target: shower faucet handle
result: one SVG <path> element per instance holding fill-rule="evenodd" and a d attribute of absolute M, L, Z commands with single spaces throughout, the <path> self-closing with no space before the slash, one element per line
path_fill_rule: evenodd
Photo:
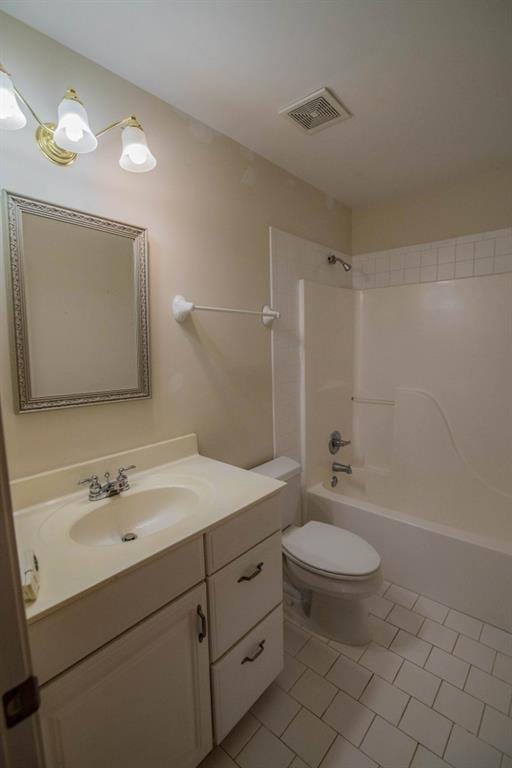
<path fill-rule="evenodd" d="M 352 441 L 342 439 L 341 433 L 337 429 L 330 434 L 328 445 L 329 450 L 332 455 L 336 454 L 340 448 L 350 445 Z"/>

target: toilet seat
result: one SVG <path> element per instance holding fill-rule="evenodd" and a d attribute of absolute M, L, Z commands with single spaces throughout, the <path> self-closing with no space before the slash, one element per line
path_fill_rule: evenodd
<path fill-rule="evenodd" d="M 369 579 L 379 571 L 381 563 L 380 555 L 368 542 L 351 532 L 333 525 L 316 521 L 311 521 L 300 528 L 292 527 L 283 534 L 282 544 L 285 556 L 305 570 L 329 579 L 345 581 L 352 580 L 357 581 Z"/>

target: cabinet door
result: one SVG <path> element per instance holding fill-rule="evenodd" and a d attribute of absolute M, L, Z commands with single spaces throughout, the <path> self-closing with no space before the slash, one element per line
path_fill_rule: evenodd
<path fill-rule="evenodd" d="M 208 752 L 212 746 L 208 642 L 201 642 L 201 623 L 198 613 L 198 606 L 206 615 L 206 589 L 203 583 L 141 623 L 56 679 L 43 687 L 41 713 L 47 765 L 51 768 L 194 768 Z"/>

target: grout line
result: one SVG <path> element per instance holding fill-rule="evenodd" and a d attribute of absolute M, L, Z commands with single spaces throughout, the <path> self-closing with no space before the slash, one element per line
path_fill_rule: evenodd
<path fill-rule="evenodd" d="M 443 750 L 442 756 L 443 760 L 448 747 L 448 745 L 451 739 L 455 726 L 455 721 L 450 721 L 452 722 L 450 730 L 445 746 Z"/>

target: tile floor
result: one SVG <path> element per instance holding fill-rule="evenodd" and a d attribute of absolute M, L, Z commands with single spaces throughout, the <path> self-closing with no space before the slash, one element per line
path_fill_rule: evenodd
<path fill-rule="evenodd" d="M 368 600 L 374 641 L 362 648 L 347 646 L 310 633 L 288 619 L 285 623 L 285 666 L 283 672 L 223 742 L 203 762 L 201 768 L 512 768 L 512 635 L 396 585 L 385 583 L 380 594 Z"/>

